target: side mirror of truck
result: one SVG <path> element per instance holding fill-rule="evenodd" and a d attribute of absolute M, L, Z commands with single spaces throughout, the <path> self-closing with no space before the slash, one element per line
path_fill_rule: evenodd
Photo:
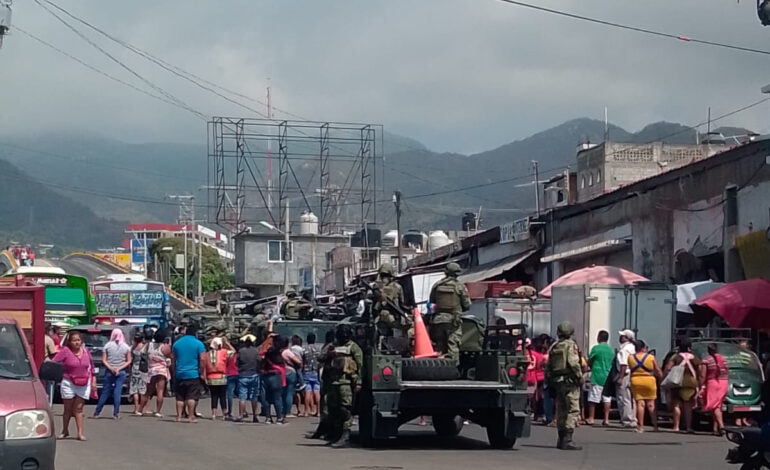
<path fill-rule="evenodd" d="M 40 365 L 39 372 L 39 376 L 41 380 L 55 382 L 61 382 L 63 375 L 63 369 L 62 364 L 57 362 L 51 361 L 45 361 Z"/>

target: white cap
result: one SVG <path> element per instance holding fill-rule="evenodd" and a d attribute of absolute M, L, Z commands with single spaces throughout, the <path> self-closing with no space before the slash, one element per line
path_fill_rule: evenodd
<path fill-rule="evenodd" d="M 621 336 L 625 336 L 630 340 L 635 340 L 635 335 L 634 331 L 629 329 L 624 329 L 626 330 L 622 330 L 618 333 L 620 337 Z"/>

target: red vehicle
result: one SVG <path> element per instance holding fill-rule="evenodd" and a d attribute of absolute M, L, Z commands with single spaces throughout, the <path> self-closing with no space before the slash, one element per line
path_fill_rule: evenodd
<path fill-rule="evenodd" d="M 61 364 L 48 361 L 41 364 L 39 374 L 35 366 L 31 348 L 20 325 L 15 318 L 0 316 L 0 433 L 0 465 L 4 468 L 54 468 L 56 445 L 54 423 L 47 396 L 41 379 L 51 381 L 60 381 L 62 376 Z M 3 303 L 7 305 L 7 296 Z"/>
<path fill-rule="evenodd" d="M 21 274 L 13 277 L 0 278 L 0 316 L 15 319 L 23 330 L 27 343 L 30 345 L 35 364 L 39 367 L 45 359 L 45 344 L 44 340 L 45 330 L 45 287 L 25 278 Z"/>

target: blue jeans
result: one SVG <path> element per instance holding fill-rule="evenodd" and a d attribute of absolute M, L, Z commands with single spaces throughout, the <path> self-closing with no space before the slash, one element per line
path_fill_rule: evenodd
<path fill-rule="evenodd" d="M 111 395 L 113 399 L 113 416 L 118 416 L 123 386 L 126 378 L 126 370 L 122 369 L 116 376 L 109 371 L 105 371 L 103 387 L 100 394 L 97 405 L 94 411 L 94 415 L 97 416 L 101 413 L 102 409 Z"/>
<path fill-rule="evenodd" d="M 232 417 L 232 413 L 233 397 L 237 395 L 238 376 L 227 376 L 227 387 L 226 391 L 227 409 L 227 415 Z"/>
<path fill-rule="evenodd" d="M 546 389 L 545 390 L 543 401 L 544 415 L 546 425 L 547 424 L 551 423 L 553 419 L 553 410 L 554 402 L 552 396 L 551 398 L 550 390 Z"/>
<path fill-rule="evenodd" d="M 284 410 L 284 398 L 283 389 L 281 382 L 281 375 L 277 371 L 263 375 L 263 381 L 265 388 L 267 405 L 267 415 L 269 416 L 270 411 L 269 410 L 270 404 L 274 407 L 277 420 L 281 420 L 285 417 Z"/>
<path fill-rule="evenodd" d="M 283 391 L 284 397 L 284 414 L 291 414 L 292 407 L 298 379 L 298 375 L 296 371 L 292 369 L 287 368 L 286 373 L 286 386 Z"/>

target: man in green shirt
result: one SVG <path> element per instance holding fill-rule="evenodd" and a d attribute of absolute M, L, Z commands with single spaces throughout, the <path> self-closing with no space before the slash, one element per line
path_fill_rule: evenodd
<path fill-rule="evenodd" d="M 615 357 L 615 353 L 612 348 L 608 345 L 609 335 L 608 331 L 600 330 L 597 337 L 598 344 L 591 349 L 588 359 L 588 364 L 591 370 L 591 382 L 588 394 L 588 404 L 587 423 L 592 426 L 594 421 L 596 405 L 602 402 L 603 408 L 603 426 L 609 425 L 609 417 L 611 402 L 611 397 L 607 397 L 603 396 L 603 388 Z"/>

